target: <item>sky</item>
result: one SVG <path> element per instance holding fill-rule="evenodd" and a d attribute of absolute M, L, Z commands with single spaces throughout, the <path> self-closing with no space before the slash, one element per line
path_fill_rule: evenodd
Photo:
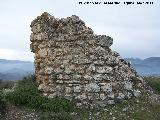
<path fill-rule="evenodd" d="M 118 5 L 106 5 L 102 4 L 98 5 L 88 4 L 79 4 L 79 2 L 83 2 L 94 1 L 92 0 L 1 0 L 0 3 L 0 59 L 21 60 L 30 61 L 34 61 L 34 55 L 30 49 L 30 38 L 31 30 L 30 25 L 32 20 L 33 20 L 44 12 L 47 12 L 57 18 L 64 18 L 73 15 L 77 15 L 85 22 L 87 26 L 93 29 L 95 34 L 106 35 L 113 37 L 113 44 L 111 47 L 111 49 L 118 52 L 121 56 L 126 58 L 130 57 L 143 59 L 149 57 L 160 57 L 160 2 L 157 0 L 152 0 L 155 3 L 152 5 L 136 5 L 138 4 L 126 5 L 122 4 Z M 110 0 L 93 0 L 96 2 L 108 1 Z M 117 2 L 127 2 L 124 0 L 114 0 Z M 151 0 L 145 0 L 150 2 Z M 139 1 L 137 0 L 131 0 L 134 1 Z"/>

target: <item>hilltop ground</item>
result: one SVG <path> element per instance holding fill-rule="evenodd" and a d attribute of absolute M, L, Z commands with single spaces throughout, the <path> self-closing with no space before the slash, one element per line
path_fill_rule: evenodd
<path fill-rule="evenodd" d="M 159 103 L 160 97 L 159 98 L 160 90 L 160 78 L 156 77 L 148 77 L 144 78 L 146 81 L 148 85 L 150 85 L 154 92 L 152 95 L 148 94 L 149 93 L 144 94 L 140 97 L 136 98 L 134 98 L 120 102 L 114 105 L 108 105 L 108 106 L 104 108 L 88 109 L 81 108 L 81 109 L 74 108 L 73 104 L 69 101 L 62 98 L 48 99 L 43 97 L 39 95 L 39 91 L 37 90 L 37 86 L 34 81 L 34 76 L 28 76 L 30 77 L 26 77 L 21 81 L 19 81 L 15 83 L 11 82 L 1 82 L 0 85 L 1 92 L 0 97 L 0 119 L 5 120 L 76 120 L 74 119 L 81 120 L 86 120 L 90 119 L 95 120 L 159 120 L 160 116 L 160 101 Z M 13 89 L 13 83 L 14 85 L 14 92 Z"/>

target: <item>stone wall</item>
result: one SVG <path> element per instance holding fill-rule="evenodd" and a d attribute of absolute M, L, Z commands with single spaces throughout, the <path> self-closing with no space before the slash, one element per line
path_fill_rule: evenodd
<path fill-rule="evenodd" d="M 56 96 L 65 97 L 65 98 L 73 101 L 78 106 L 83 106 L 96 105 L 105 106 L 108 104 L 113 104 L 117 101 L 130 98 L 134 96 L 138 96 L 141 92 L 139 88 L 141 84 L 141 80 L 137 76 L 135 70 L 130 67 L 130 64 L 120 57 L 120 55 L 116 52 L 111 50 L 110 47 L 113 43 L 113 39 L 111 37 L 104 35 L 96 35 L 91 28 L 86 27 L 84 22 L 75 15 L 70 16 L 72 17 L 63 18 L 59 19 L 52 16 L 45 12 L 40 16 L 37 17 L 31 24 L 31 30 L 32 32 L 30 37 L 31 43 L 31 49 L 34 54 L 35 52 L 35 71 L 36 79 L 39 84 L 39 90 L 41 90 L 46 97 L 52 98 Z"/>

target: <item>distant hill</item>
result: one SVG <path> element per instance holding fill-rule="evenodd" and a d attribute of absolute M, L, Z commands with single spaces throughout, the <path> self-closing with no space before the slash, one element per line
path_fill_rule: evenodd
<path fill-rule="evenodd" d="M 32 74 L 34 71 L 34 63 L 32 62 L 24 61 L 14 60 L 10 60 L 0 59 L 0 79 L 5 80 L 18 80 L 23 78 L 21 77 L 28 75 L 28 74 Z"/>
<path fill-rule="evenodd" d="M 142 59 L 144 60 L 138 58 L 134 59 L 135 58 L 126 58 L 126 60 L 131 62 L 132 65 L 140 75 L 147 76 L 151 75 L 156 76 L 160 76 L 160 57 L 148 57 L 150 58 Z"/>

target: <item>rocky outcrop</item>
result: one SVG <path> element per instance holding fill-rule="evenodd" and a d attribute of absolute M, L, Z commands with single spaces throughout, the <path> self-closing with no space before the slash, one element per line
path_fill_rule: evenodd
<path fill-rule="evenodd" d="M 41 90 L 46 97 L 52 98 L 58 96 L 71 100 L 78 106 L 83 106 L 96 105 L 105 106 L 108 104 L 113 104 L 117 101 L 130 98 L 134 96 L 139 96 L 141 93 L 140 88 L 142 84 L 142 80 L 137 77 L 135 70 L 130 67 L 130 64 L 120 57 L 120 55 L 116 52 L 111 50 L 110 47 L 113 43 L 113 39 L 111 37 L 104 35 L 96 35 L 91 28 L 86 27 L 84 22 L 75 15 L 70 16 L 72 17 L 63 18 L 59 19 L 52 16 L 47 13 L 43 13 L 42 15 L 37 17 L 31 24 L 32 32 L 30 37 L 31 43 L 31 49 L 34 54 L 35 52 L 35 71 L 36 79 L 39 84 L 39 90 Z"/>

